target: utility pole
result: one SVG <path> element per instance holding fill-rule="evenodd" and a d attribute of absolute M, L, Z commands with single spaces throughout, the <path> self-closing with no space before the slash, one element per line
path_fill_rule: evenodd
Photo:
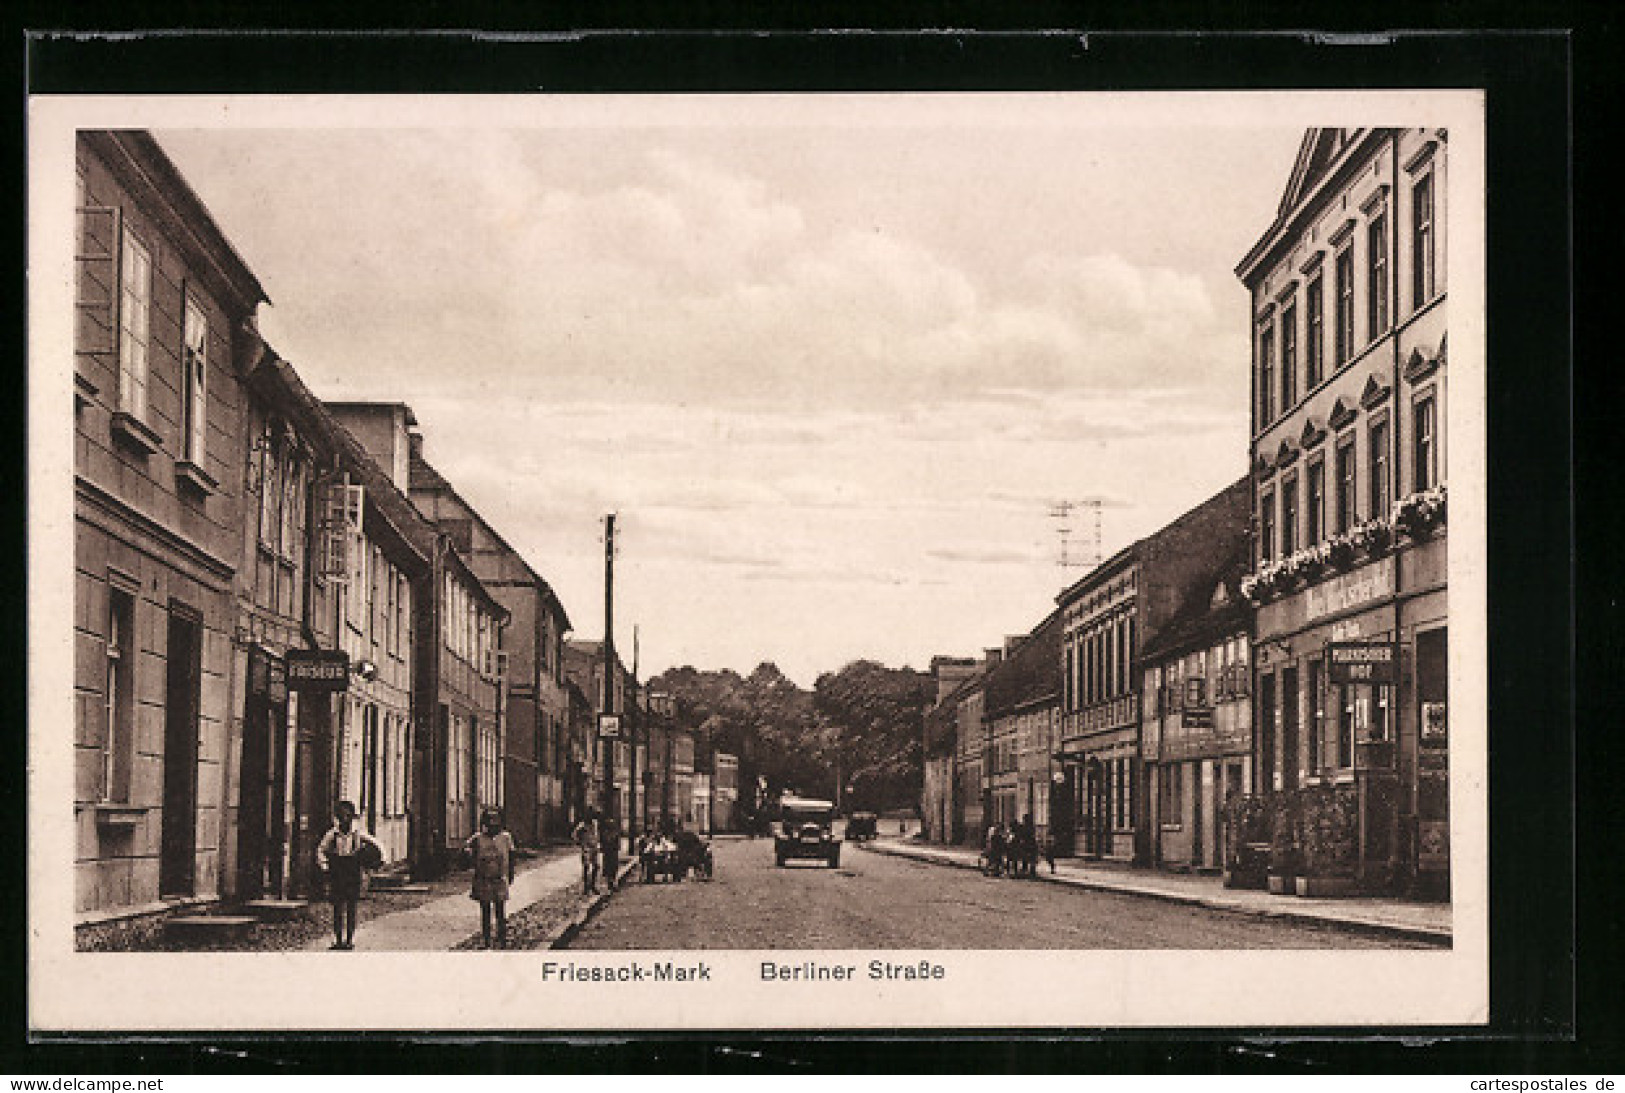
<path fill-rule="evenodd" d="M 604 661 L 604 672 L 602 713 L 612 715 L 616 712 L 614 672 L 616 664 L 613 634 L 613 575 L 615 550 L 614 537 L 615 513 L 610 513 L 605 516 L 605 538 L 604 635 L 602 645 Z M 599 744 L 602 767 L 601 810 L 606 822 L 612 817 L 614 776 L 613 763 L 613 739 L 604 734 L 604 723 L 601 719 L 599 727 Z"/>
<path fill-rule="evenodd" d="M 639 673 L 639 628 L 634 624 L 634 654 L 633 658 L 631 707 L 628 712 L 629 767 L 628 812 L 628 847 L 633 847 L 639 832 L 639 817 L 637 809 L 638 792 L 637 732 L 643 706 Z"/>

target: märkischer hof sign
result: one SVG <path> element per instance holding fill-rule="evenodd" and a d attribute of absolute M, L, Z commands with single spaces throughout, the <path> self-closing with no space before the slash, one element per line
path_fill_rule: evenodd
<path fill-rule="evenodd" d="M 1327 645 L 1328 680 L 1332 683 L 1363 683 L 1386 684 L 1396 682 L 1396 649 L 1392 642 L 1334 642 Z"/>

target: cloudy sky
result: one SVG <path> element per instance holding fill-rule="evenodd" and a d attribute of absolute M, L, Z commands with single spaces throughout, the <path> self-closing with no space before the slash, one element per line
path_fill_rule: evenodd
<path fill-rule="evenodd" d="M 1099 498 L 1105 554 L 1153 530 L 1245 471 L 1248 310 L 1232 267 L 1270 222 L 1303 130 L 1262 113 L 1138 107 L 1086 95 L 988 98 L 724 99 L 647 103 L 535 100 L 523 114 L 471 111 L 460 125 L 419 125 L 408 112 L 374 126 L 155 128 L 155 133 L 268 289 L 261 330 L 322 397 L 406 401 L 420 419 L 427 456 L 558 589 L 582 637 L 602 634 L 602 513 L 619 512 L 616 641 L 629 654 L 636 623 L 645 675 L 678 663 L 743 670 L 770 659 L 803 684 L 860 655 L 922 668 L 935 652 L 968 655 L 1037 624 L 1078 570 L 1062 571 L 1051 505 Z M 1074 517 L 1073 556 L 1092 551 L 1091 518 Z"/>

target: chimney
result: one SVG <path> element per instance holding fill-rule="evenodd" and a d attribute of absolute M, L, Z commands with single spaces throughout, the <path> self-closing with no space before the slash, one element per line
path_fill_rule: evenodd
<path fill-rule="evenodd" d="M 1004 651 L 1001 647 L 993 647 L 985 649 L 985 661 L 989 668 L 994 667 L 1002 663 Z"/>

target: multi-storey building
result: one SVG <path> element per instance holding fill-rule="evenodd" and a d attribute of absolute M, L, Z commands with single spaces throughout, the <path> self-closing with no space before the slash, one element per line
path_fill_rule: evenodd
<path fill-rule="evenodd" d="M 565 835 L 561 766 L 569 700 L 564 688 L 562 647 L 571 623 L 552 587 L 500 533 L 423 457 L 420 442 L 409 432 L 411 498 L 423 514 L 450 538 L 453 548 L 466 559 L 489 594 L 509 612 L 510 620 L 502 635 L 502 659 L 507 703 L 501 738 L 502 796 L 507 827 L 520 845 L 535 846 L 545 836 Z M 417 423 L 409 407 L 402 403 L 328 403 L 351 432 L 382 449 L 395 432 L 394 422 L 403 416 L 408 430 Z"/>
<path fill-rule="evenodd" d="M 958 709 L 957 691 L 981 670 L 981 663 L 974 658 L 943 656 L 932 657 L 930 670 L 936 685 L 935 701 L 923 718 L 922 740 L 923 772 L 920 812 L 923 836 L 932 842 L 947 843 L 957 841 L 955 828 L 958 812 L 955 804 Z"/>
<path fill-rule="evenodd" d="M 503 632 L 510 614 L 481 580 L 455 535 L 434 521 L 437 475 L 423 459 L 411 409 L 400 403 L 363 404 L 333 403 L 326 407 L 380 469 L 394 489 L 406 495 L 419 518 L 411 530 L 416 548 L 429 559 L 430 573 L 418 603 L 414 634 L 417 643 L 413 701 L 420 758 L 413 781 L 413 868 L 421 876 L 436 876 L 450 866 L 451 856 L 475 830 L 481 808 L 505 806 L 503 763 L 507 695 L 503 671 Z"/>
<path fill-rule="evenodd" d="M 988 722 L 994 813 L 991 822 L 1013 823 L 1030 817 L 1042 839 L 1048 838 L 1054 754 L 1058 747 L 1061 615 L 1057 609 L 1027 635 L 1008 644 L 1002 659 L 987 673 L 984 715 Z"/>
<path fill-rule="evenodd" d="M 1141 751 L 1147 774 L 1147 803 L 1152 862 L 1170 868 L 1217 871 L 1226 864 L 1226 805 L 1251 791 L 1252 737 L 1250 647 L 1251 609 L 1238 591 L 1249 541 L 1239 527 L 1230 545 L 1232 563 L 1179 615 L 1143 643 L 1140 660 L 1143 666 Z"/>
<path fill-rule="evenodd" d="M 730 832 L 737 830 L 737 808 L 739 796 L 739 761 L 737 756 L 728 753 L 712 751 L 712 830 Z"/>
<path fill-rule="evenodd" d="M 253 512 L 243 521 L 235 651 L 233 737 L 241 742 L 228 784 L 227 811 L 236 837 L 229 841 L 238 896 L 310 894 L 315 847 L 338 799 L 356 804 L 363 827 L 381 843 L 387 861 L 405 860 L 410 850 L 411 775 L 416 738 L 412 694 L 419 667 L 415 640 L 417 605 L 429 590 L 428 526 L 357 442 L 329 415 L 287 362 L 262 343 L 246 376 L 247 497 Z M 289 653 L 341 649 L 350 668 L 345 680 L 306 682 L 288 678 Z"/>
<path fill-rule="evenodd" d="M 239 381 L 244 333 L 252 331 L 264 290 L 167 156 L 145 131 L 82 131 L 76 141 L 77 217 L 74 415 L 75 911 L 81 923 L 221 894 L 227 833 L 226 770 L 231 762 L 232 593 L 242 518 L 244 409 Z"/>
<path fill-rule="evenodd" d="M 991 822 L 988 750 L 984 719 L 986 675 L 979 675 L 965 681 L 952 695 L 955 723 L 954 765 L 956 774 L 954 789 L 954 840 L 980 845 Z M 992 650 L 990 655 L 995 658 L 999 650 Z"/>
<path fill-rule="evenodd" d="M 1306 133 L 1275 219 L 1236 269 L 1251 295 L 1253 322 L 1252 470 L 1257 537 L 1249 591 L 1257 603 L 1255 657 L 1259 787 L 1278 798 L 1277 820 L 1298 833 L 1277 839 L 1277 880 L 1315 891 L 1411 886 L 1442 891 L 1448 868 L 1447 569 L 1445 523 L 1447 356 L 1445 228 L 1449 135 L 1441 129 L 1313 129 Z"/>
<path fill-rule="evenodd" d="M 1139 644 L 1145 634 L 1156 632 L 1183 609 L 1198 588 L 1208 587 L 1225 559 L 1212 546 L 1245 534 L 1248 506 L 1248 480 L 1244 478 L 1165 527 L 1119 552 L 1058 596 L 1063 622 L 1061 645 L 1061 779 L 1055 789 L 1065 804 L 1051 809 L 1062 822 L 1054 825 L 1058 852 L 1126 861 L 1148 861 L 1151 843 L 1144 822 L 1144 778 L 1139 741 L 1141 684 Z"/>
<path fill-rule="evenodd" d="M 616 816 L 625 832 L 632 818 L 631 782 L 632 744 L 628 731 L 610 739 L 599 739 L 599 718 L 606 713 L 618 713 L 623 730 L 636 721 L 627 717 L 635 683 L 616 652 L 612 671 L 606 672 L 604 641 L 568 638 L 563 649 L 566 677 L 588 701 L 587 717 L 579 719 L 572 734 L 572 765 L 580 768 L 571 775 L 570 791 L 577 818 L 589 807 L 605 812 L 605 792 L 608 785 L 608 814 Z M 643 814 L 648 806 L 647 792 L 652 783 L 651 766 L 657 763 L 647 725 L 640 729 L 646 740 L 640 741 L 638 811 Z"/>

